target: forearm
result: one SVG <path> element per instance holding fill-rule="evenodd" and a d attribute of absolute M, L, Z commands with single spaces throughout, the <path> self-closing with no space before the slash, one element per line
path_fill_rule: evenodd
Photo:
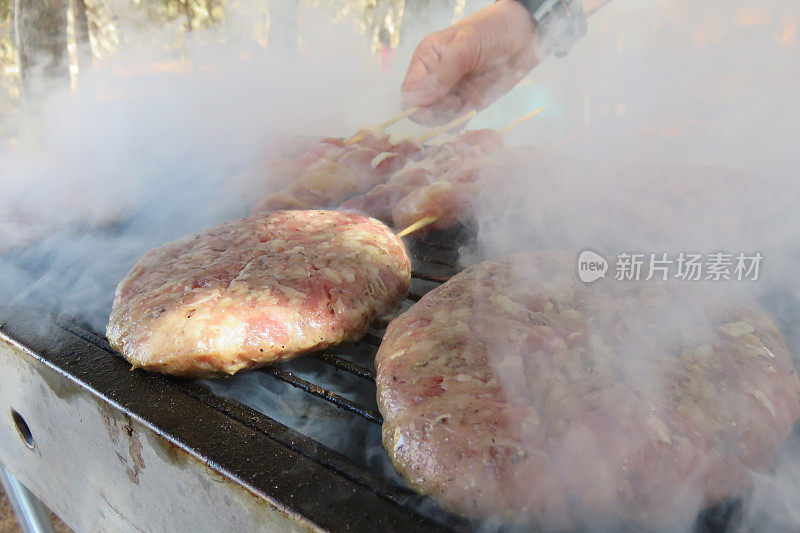
<path fill-rule="evenodd" d="M 550 2 L 545 6 L 534 0 L 498 0 L 451 26 L 426 37 L 415 50 L 401 88 L 404 107 L 422 107 L 412 118 L 423 123 L 442 123 L 472 109 L 482 109 L 512 88 L 545 57 L 550 53 L 562 57 L 568 53 L 570 48 L 586 31 L 586 16 L 597 11 L 611 0 L 564 0 L 560 2 Z M 548 17 L 567 17 L 569 24 L 547 24 Z M 538 23 L 530 14 L 541 6 L 545 15 L 540 14 Z M 578 1 L 583 9 L 575 9 Z M 571 6 L 578 14 L 569 12 Z"/>
<path fill-rule="evenodd" d="M 534 45 L 538 57 L 542 60 L 545 56 L 552 55 L 561 58 L 565 57 L 570 51 L 573 45 L 583 37 L 588 31 L 588 18 L 611 0 L 515 0 L 511 3 L 518 3 L 530 13 L 535 23 L 535 41 Z"/>

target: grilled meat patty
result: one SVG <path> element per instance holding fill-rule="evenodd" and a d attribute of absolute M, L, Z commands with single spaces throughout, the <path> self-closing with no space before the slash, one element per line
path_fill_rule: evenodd
<path fill-rule="evenodd" d="M 444 507 L 470 517 L 487 517 L 535 523 L 544 528 L 572 528 L 596 519 L 621 520 L 640 525 L 661 525 L 690 521 L 702 507 L 739 493 L 750 485 L 752 471 L 765 468 L 800 414 L 797 375 L 783 338 L 770 320 L 753 307 L 741 305 L 690 282 L 618 281 L 607 278 L 588 285 L 578 281 L 572 254 L 535 252 L 478 263 L 431 292 L 390 324 L 376 358 L 379 409 L 384 417 L 383 442 L 395 466 L 418 492 L 435 497 Z"/>
<path fill-rule="evenodd" d="M 386 318 L 402 303 L 410 282 L 410 264 L 402 242 L 382 223 L 363 216 L 331 211 L 280 211 L 265 215 L 259 215 L 209 228 L 148 252 L 118 286 L 106 334 L 112 346 L 136 367 L 183 376 L 203 376 L 252 368 L 362 337 L 375 318 Z"/>

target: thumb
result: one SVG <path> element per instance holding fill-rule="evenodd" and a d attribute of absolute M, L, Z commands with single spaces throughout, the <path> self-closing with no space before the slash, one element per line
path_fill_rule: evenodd
<path fill-rule="evenodd" d="M 441 32 L 431 35 L 422 41 L 415 51 L 401 89 L 403 104 L 407 106 L 429 106 L 441 100 L 448 95 L 463 77 L 474 70 L 475 58 L 479 56 L 477 41 L 472 31 L 467 27 L 454 32 Z"/>

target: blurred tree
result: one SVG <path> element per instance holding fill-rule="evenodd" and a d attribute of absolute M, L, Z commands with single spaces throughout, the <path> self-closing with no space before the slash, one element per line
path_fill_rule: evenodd
<path fill-rule="evenodd" d="M 429 3 L 452 2 L 463 4 L 465 0 L 0 0 L 0 115 L 15 108 L 26 95 L 31 102 L 36 99 L 36 91 L 42 92 L 53 85 L 38 82 L 48 78 L 66 86 L 70 76 L 70 59 L 78 74 L 94 64 L 103 70 L 120 49 L 137 58 L 137 51 L 167 51 L 167 56 L 181 61 L 189 57 L 188 48 L 195 45 L 212 46 L 216 43 L 240 43 L 244 49 L 251 43 L 265 46 L 278 44 L 285 50 L 302 50 L 302 41 L 318 28 L 313 24 L 304 24 L 304 17 L 323 8 L 332 25 L 351 24 L 356 33 L 364 36 L 374 51 L 385 53 L 397 46 L 405 7 L 421 13 Z M 71 32 L 67 28 L 68 11 L 72 13 Z M 199 31 L 216 26 L 214 32 Z"/>
<path fill-rule="evenodd" d="M 18 104 L 18 97 L 19 93 L 18 82 L 17 53 L 13 40 L 13 0 L 0 0 L 0 114 L 5 118 L 10 112 L 15 110 Z M 9 120 L 1 120 L 0 125 L 0 135 L 7 132 Z"/>
<path fill-rule="evenodd" d="M 87 7 L 84 0 L 71 0 L 71 5 L 74 23 L 74 33 L 78 59 L 78 65 L 80 70 L 84 70 L 91 67 L 92 61 L 91 43 Z"/>
<path fill-rule="evenodd" d="M 13 12 L 13 0 L 0 0 L 0 21 L 4 22 L 10 19 L 11 15 Z"/>
<path fill-rule="evenodd" d="M 15 37 L 19 58 L 20 77 L 22 84 L 22 97 L 24 102 L 33 102 L 49 84 L 42 84 L 42 80 L 57 80 L 69 84 L 69 63 L 67 47 L 67 0 L 16 0 L 14 10 L 14 19 Z"/>

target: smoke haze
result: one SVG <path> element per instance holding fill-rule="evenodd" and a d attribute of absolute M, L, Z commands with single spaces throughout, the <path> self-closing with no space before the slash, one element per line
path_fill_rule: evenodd
<path fill-rule="evenodd" d="M 800 98 L 800 9 L 796 0 L 615 0 L 591 20 L 589 34 L 565 60 L 547 60 L 510 93 L 478 116 L 469 127 L 499 127 L 543 104 L 545 113 L 508 134 L 509 145 L 532 146 L 509 155 L 510 173 L 494 178 L 503 183 L 481 199 L 476 243 L 463 250 L 463 264 L 529 249 L 598 250 L 602 253 L 759 252 L 765 255 L 760 282 L 725 285 L 756 297 L 779 324 L 796 358 L 800 350 L 798 290 L 800 219 L 795 211 L 800 197 Z M 453 12 L 431 4 L 414 20 L 403 20 L 401 44 L 389 66 L 372 56 L 353 16 L 336 17 L 327 6 L 308 12 L 302 22 L 302 46 L 271 43 L 264 49 L 249 38 L 255 3 L 239 2 L 220 26 L 197 30 L 185 47 L 150 46 L 152 36 L 163 30 L 147 26 L 135 8 L 113 4 L 123 37 L 115 54 L 79 77 L 78 91 L 52 93 L 33 115 L 15 118 L 15 136 L 0 143 L 0 294 L 6 301 L 35 303 L 78 318 L 97 332 L 104 331 L 116 285 L 146 250 L 213 224 L 242 216 L 273 186 L 247 170 L 284 150 L 288 139 L 349 135 L 362 125 L 376 123 L 399 112 L 399 84 L 419 38 L 449 23 Z M 210 385 L 213 391 L 240 399 L 332 447 L 363 460 L 361 449 L 375 471 L 395 475 L 372 427 L 348 434 L 336 410 L 325 415 L 335 430 L 317 424 L 320 408 L 307 406 L 304 395 L 255 372 Z M 777 530 L 800 525 L 796 508 L 800 500 L 800 446 L 793 436 L 771 472 L 754 474 L 755 488 L 742 511 L 742 529 L 769 522 Z M 391 131 L 413 134 L 421 130 L 406 120 Z M 307 373 L 335 385 L 338 377 Z M 346 389 L 343 394 L 365 395 L 364 391 Z"/>

